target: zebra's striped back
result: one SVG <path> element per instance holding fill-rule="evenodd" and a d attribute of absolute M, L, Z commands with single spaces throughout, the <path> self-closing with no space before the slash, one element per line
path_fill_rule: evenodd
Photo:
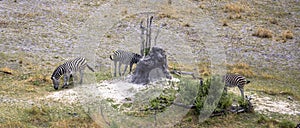
<path fill-rule="evenodd" d="M 236 85 L 239 89 L 241 93 L 242 98 L 244 98 L 244 85 L 248 84 L 249 83 L 251 82 L 249 81 L 247 81 L 246 78 L 240 75 L 236 74 L 226 74 L 223 78 L 223 82 L 225 82 L 225 87 L 224 89 L 227 94 L 227 87 L 236 87 Z"/>
<path fill-rule="evenodd" d="M 142 56 L 138 54 L 126 51 L 120 50 L 116 50 L 118 51 L 113 51 L 113 55 L 110 56 L 110 59 L 114 61 L 117 61 L 123 64 L 127 64 L 136 63 L 142 58 Z"/>
<path fill-rule="evenodd" d="M 61 65 L 57 67 L 53 73 L 51 78 L 55 78 L 57 80 L 64 74 L 68 72 L 68 73 L 72 72 L 76 72 L 84 68 L 87 64 L 85 58 L 81 57 L 78 57 L 78 58 L 68 61 Z"/>
<path fill-rule="evenodd" d="M 116 50 L 118 51 L 113 51 L 113 53 L 111 56 L 110 54 L 110 58 L 114 63 L 115 68 L 114 72 L 114 76 L 116 76 L 117 64 L 118 62 L 119 64 L 118 68 L 119 72 L 119 75 L 122 76 L 122 74 L 120 70 L 121 66 L 121 64 L 124 64 L 125 66 L 123 74 L 124 75 L 127 69 L 128 65 L 130 65 L 130 69 L 129 73 L 130 71 L 131 73 L 133 64 L 135 64 L 139 62 L 142 57 L 141 55 L 134 53 L 126 51 L 120 50 Z"/>
<path fill-rule="evenodd" d="M 61 87 L 64 88 L 68 87 L 69 80 L 71 76 L 75 75 L 75 74 L 78 70 L 80 74 L 80 82 L 78 83 L 82 84 L 83 75 L 83 71 L 87 66 L 91 71 L 95 72 L 94 71 L 87 63 L 84 57 L 79 57 L 78 58 L 68 61 L 61 65 L 56 68 L 51 77 L 54 86 L 54 90 L 55 89 L 57 90 L 59 86 L 59 79 L 63 74 L 64 76 L 64 85 Z"/>
<path fill-rule="evenodd" d="M 226 86 L 229 87 L 233 87 L 238 86 L 239 88 L 244 86 L 246 84 L 250 83 L 250 81 L 247 81 L 245 77 L 237 74 L 226 74 L 224 77 L 224 81 Z"/>

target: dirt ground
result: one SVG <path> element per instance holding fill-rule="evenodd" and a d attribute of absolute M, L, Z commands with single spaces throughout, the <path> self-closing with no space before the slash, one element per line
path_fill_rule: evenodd
<path fill-rule="evenodd" d="M 251 1 L 242 0 L 236 1 L 222 0 L 218 1 L 204 0 L 191 0 L 177 1 L 173 0 L 155 1 L 135 1 L 79 0 L 75 1 L 65 0 L 58 1 L 48 0 L 43 1 L 35 0 L 18 0 L 10 1 L 0 0 L 0 66 L 1 70 L 0 99 L 0 123 L 7 123 L 7 120 L 19 119 L 18 116 L 10 115 L 7 105 L 29 107 L 34 104 L 42 105 L 45 100 L 49 104 L 67 104 L 72 106 L 78 102 L 78 89 L 74 88 L 58 91 L 53 90 L 50 76 L 55 67 L 67 60 L 80 56 L 87 58 L 88 62 L 95 70 L 98 75 L 94 76 L 89 71 L 85 78 L 85 83 L 97 84 L 91 90 L 101 85 L 102 79 L 111 78 L 112 65 L 109 56 L 113 50 L 121 49 L 139 53 L 140 43 L 140 22 L 150 16 L 154 16 L 153 28 L 153 39 L 158 31 L 160 31 L 155 42 L 154 38 L 153 45 L 164 48 L 168 55 L 169 66 L 195 72 L 199 76 L 205 75 L 205 69 L 201 68 L 207 66 L 210 73 L 227 70 L 240 72 L 238 66 L 231 69 L 225 65 L 246 64 L 250 73 L 241 70 L 251 81 L 250 85 L 246 87 L 246 94 L 254 97 L 256 112 L 273 117 L 274 113 L 291 116 L 293 122 L 299 122 L 300 111 L 299 107 L 300 94 L 300 2 L 296 0 L 281 1 L 277 0 Z M 120 90 L 116 85 L 106 91 L 113 93 Z M 234 89 L 230 92 L 239 92 Z M 276 115 L 275 119 L 281 120 Z"/>

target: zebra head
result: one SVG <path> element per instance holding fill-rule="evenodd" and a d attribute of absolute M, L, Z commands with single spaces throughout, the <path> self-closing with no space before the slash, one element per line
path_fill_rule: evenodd
<path fill-rule="evenodd" d="M 57 67 L 54 71 L 51 77 L 54 87 L 55 90 L 57 90 L 59 86 L 59 80 L 62 75 L 65 74 L 66 71 L 63 65 L 61 65 Z"/>
<path fill-rule="evenodd" d="M 58 90 L 59 84 L 59 79 L 54 78 L 56 77 L 51 77 L 54 87 L 55 90 Z"/>
<path fill-rule="evenodd" d="M 138 54 L 134 53 L 132 60 L 132 63 L 138 63 L 142 58 L 142 56 Z"/>

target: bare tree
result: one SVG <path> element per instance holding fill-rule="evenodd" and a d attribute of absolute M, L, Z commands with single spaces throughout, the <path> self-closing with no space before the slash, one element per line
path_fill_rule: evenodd
<path fill-rule="evenodd" d="M 141 55 L 144 56 L 148 55 L 151 49 L 151 28 L 153 17 L 152 15 L 150 18 L 147 18 L 146 27 L 143 26 L 143 19 L 140 24 L 141 34 Z M 146 35 L 146 40 L 145 40 L 144 36 Z M 146 31 L 146 34 L 145 33 Z"/>
<path fill-rule="evenodd" d="M 138 84 L 146 84 L 150 82 L 151 78 L 155 79 L 159 79 L 163 77 L 166 78 L 171 79 L 172 77 L 168 70 L 167 60 L 167 56 L 165 51 L 162 48 L 158 47 L 151 47 L 151 33 L 152 29 L 151 28 L 153 17 L 153 16 L 147 18 L 146 27 L 143 26 L 143 21 L 140 22 L 141 36 L 141 55 L 145 57 L 137 63 L 136 69 L 133 73 L 131 82 Z M 157 35 L 158 37 L 159 29 L 158 32 L 154 40 L 156 44 Z M 146 36 L 146 41 L 145 38 L 145 34 Z"/>

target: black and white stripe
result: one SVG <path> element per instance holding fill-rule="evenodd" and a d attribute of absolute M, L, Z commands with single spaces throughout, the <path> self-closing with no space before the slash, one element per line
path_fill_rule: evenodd
<path fill-rule="evenodd" d="M 236 85 L 239 89 L 241 93 L 243 99 L 244 97 L 244 86 L 249 83 L 251 82 L 247 80 L 245 80 L 247 79 L 243 76 L 236 74 L 226 74 L 223 78 L 223 82 L 225 82 L 225 91 L 227 94 L 227 87 L 236 87 Z"/>
<path fill-rule="evenodd" d="M 79 57 L 78 58 L 68 61 L 61 65 L 56 68 L 53 73 L 51 77 L 52 80 L 54 85 L 54 88 L 57 90 L 59 86 L 59 80 L 62 75 L 64 75 L 64 84 L 62 88 L 64 88 L 68 86 L 68 84 L 70 77 L 75 76 L 75 73 L 78 72 L 80 73 L 80 82 L 78 83 L 82 84 L 83 72 L 86 66 L 87 67 L 92 71 L 94 72 L 94 71 L 87 63 L 84 57 Z"/>
<path fill-rule="evenodd" d="M 119 73 L 120 76 L 124 75 L 127 69 L 128 65 L 130 65 L 130 72 L 128 73 L 131 73 L 133 64 L 135 64 L 139 62 L 139 61 L 142 57 L 142 56 L 136 53 L 134 53 L 126 51 L 120 50 L 116 50 L 118 51 L 113 51 L 113 55 L 110 55 L 110 58 L 113 62 L 114 60 L 114 76 L 116 76 L 117 64 L 118 61 L 119 63 L 118 69 Z M 122 75 L 120 69 L 122 64 L 126 65 L 125 66 L 125 68 L 123 73 Z"/>

